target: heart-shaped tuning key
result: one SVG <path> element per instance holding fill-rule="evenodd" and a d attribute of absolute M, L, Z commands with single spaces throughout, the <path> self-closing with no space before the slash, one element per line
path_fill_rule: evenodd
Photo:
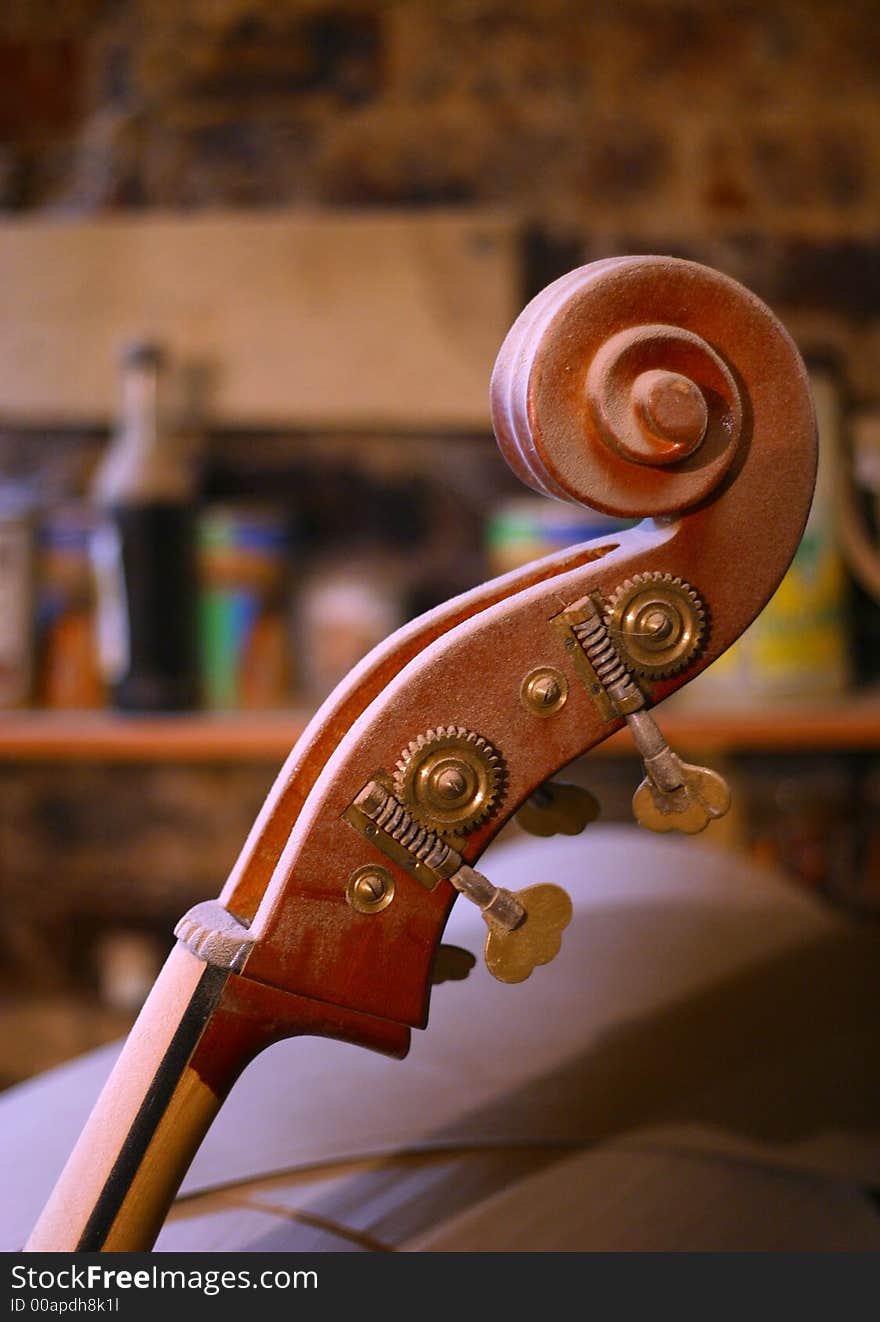
<path fill-rule="evenodd" d="M 495 885 L 490 879 L 467 864 L 457 852 L 433 833 L 423 829 L 419 835 L 419 861 L 439 871 L 435 875 L 449 880 L 459 893 L 478 906 L 489 930 L 485 950 L 485 959 L 490 972 L 502 982 L 519 982 L 527 978 L 537 965 L 549 963 L 559 951 L 562 932 L 571 919 L 572 907 L 569 897 L 560 887 L 550 884 L 537 885 L 516 893 Z M 413 823 L 407 811 L 380 781 L 373 780 L 356 797 L 352 806 L 374 826 L 393 821 L 406 832 Z M 452 976 L 466 976 L 466 970 Z"/>
<path fill-rule="evenodd" d="M 489 914 L 483 913 L 489 930 L 484 952 L 487 968 L 499 980 L 509 984 L 526 980 L 537 966 L 549 963 L 558 953 L 561 946 L 562 934 L 572 917 L 572 903 L 566 892 L 554 884 L 539 884 L 515 893 L 515 898 L 525 911 L 523 920 L 513 929 L 505 928 L 493 921 Z"/>
<path fill-rule="evenodd" d="M 729 786 L 722 776 L 708 768 L 680 762 L 681 784 L 668 789 L 661 788 L 649 775 L 642 781 L 633 798 L 633 812 L 639 824 L 657 832 L 678 831 L 689 834 L 695 834 L 703 830 L 711 820 L 721 817 L 728 811 L 731 799 Z"/>
<path fill-rule="evenodd" d="M 548 837 L 558 834 L 577 835 L 599 816 L 600 806 L 595 797 L 587 790 L 579 786 L 549 781 L 541 785 L 516 813 L 516 820 L 522 829 L 535 836 Z"/>

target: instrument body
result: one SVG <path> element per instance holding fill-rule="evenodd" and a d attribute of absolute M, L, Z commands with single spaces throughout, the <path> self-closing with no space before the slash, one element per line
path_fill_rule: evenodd
<path fill-rule="evenodd" d="M 199 1141 L 238 1074 L 260 1049 L 281 1037 L 314 1032 L 403 1057 L 413 1027 L 425 1027 L 442 928 L 458 893 L 478 903 L 486 920 L 488 967 L 504 981 L 519 981 L 554 956 L 567 920 L 564 893 L 539 885 L 513 895 L 475 871 L 481 853 L 515 812 L 538 833 L 581 830 L 592 813 L 548 781 L 627 722 L 645 759 L 646 777 L 633 802 L 640 819 L 655 829 L 695 831 L 726 808 L 725 789 L 714 773 L 682 763 L 666 746 L 649 711 L 717 658 L 761 611 L 790 563 L 807 517 L 816 469 L 815 425 L 806 374 L 794 344 L 768 309 L 738 284 L 702 266 L 667 258 L 620 258 L 582 268 L 550 286 L 523 311 L 500 351 L 492 383 L 493 419 L 501 450 L 518 475 L 537 491 L 643 520 L 617 536 L 572 547 L 473 589 L 406 626 L 369 655 L 326 700 L 284 765 L 218 901 L 199 906 L 178 925 L 178 941 L 27 1247 L 53 1250 L 149 1248 Z"/>

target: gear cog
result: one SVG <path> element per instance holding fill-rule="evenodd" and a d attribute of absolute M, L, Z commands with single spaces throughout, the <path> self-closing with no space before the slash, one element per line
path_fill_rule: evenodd
<path fill-rule="evenodd" d="M 472 830 L 489 815 L 502 793 L 505 774 L 503 757 L 486 738 L 461 726 L 438 726 L 420 734 L 403 751 L 394 771 L 395 794 L 418 821 L 437 832 L 462 833 Z"/>
<path fill-rule="evenodd" d="M 696 590 L 681 578 L 666 572 L 655 571 L 639 574 L 621 584 L 611 595 L 606 606 L 606 623 L 613 642 L 629 670 L 636 675 L 650 679 L 660 679 L 678 673 L 695 657 L 703 641 L 706 627 L 706 610 Z"/>

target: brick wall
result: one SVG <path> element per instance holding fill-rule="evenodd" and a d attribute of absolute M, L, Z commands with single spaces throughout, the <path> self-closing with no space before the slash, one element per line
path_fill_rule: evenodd
<path fill-rule="evenodd" d="M 532 224 L 535 286 L 580 260 L 614 251 L 666 251 L 694 255 L 742 279 L 813 336 L 816 311 L 832 321 L 817 333 L 852 357 L 857 390 L 871 392 L 878 364 L 880 160 L 880 18 L 875 0 L 764 0 L 621 0 L 611 5 L 598 0 L 360 0 L 8 0 L 0 17 L 0 211 L 47 210 L 81 214 L 117 207 L 303 204 L 402 206 L 477 202 L 513 206 Z"/>
<path fill-rule="evenodd" d="M 0 21 L 0 116 L 5 208 L 294 202 L 357 204 L 492 201 L 513 204 L 557 229 L 690 237 L 745 229 L 808 237 L 873 237 L 880 194 L 880 131 L 875 113 L 880 63 L 880 24 L 873 0 L 837 5 L 824 0 L 671 0 L 622 0 L 612 5 L 591 0 L 425 0 L 424 4 L 366 0 L 136 0 L 112 5 L 95 0 L 9 0 Z"/>

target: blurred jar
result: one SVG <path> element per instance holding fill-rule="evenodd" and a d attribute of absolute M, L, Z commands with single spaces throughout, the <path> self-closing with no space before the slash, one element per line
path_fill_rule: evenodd
<path fill-rule="evenodd" d="M 291 686 L 291 664 L 287 606 L 290 580 L 290 543 L 288 518 L 285 511 L 265 506 L 220 505 L 207 508 L 200 517 L 198 530 L 200 667 L 203 703 L 211 709 L 263 709 L 281 706 L 288 700 Z"/>
<path fill-rule="evenodd" d="M 819 460 L 815 492 L 804 533 L 789 569 L 767 606 L 744 634 L 703 673 L 674 696 L 674 703 L 700 706 L 719 701 L 733 705 L 759 705 L 765 701 L 839 694 L 850 686 L 853 674 L 848 597 L 848 577 L 836 526 L 836 489 L 841 479 L 842 395 L 837 374 L 831 366 L 815 363 L 809 367 L 819 438 Z M 748 575 L 748 560 L 731 571 Z"/>
<path fill-rule="evenodd" d="M 634 520 L 624 520 L 547 497 L 536 495 L 513 497 L 498 504 L 487 520 L 485 541 L 488 572 L 493 577 L 518 568 L 530 562 L 581 542 L 614 534 L 624 528 L 632 526 Z"/>
<path fill-rule="evenodd" d="M 0 710 L 27 706 L 32 694 L 34 669 L 35 538 L 34 508 L 30 492 L 24 487 L 10 484 L 0 489 Z"/>
<path fill-rule="evenodd" d="M 140 1010 L 160 970 L 164 953 L 155 938 L 146 933 L 123 930 L 110 930 L 98 938 L 93 954 L 98 980 L 98 992 L 102 1005 L 111 1011 L 133 1016 Z"/>
<path fill-rule="evenodd" d="M 300 681 L 304 697 L 322 700 L 371 649 L 383 641 L 404 623 L 405 609 L 399 566 L 393 558 L 375 550 L 353 548 L 348 559 L 330 558 L 318 562 L 303 583 L 297 604 L 295 626 Z"/>
<path fill-rule="evenodd" d="M 94 514 L 84 507 L 68 506 L 48 511 L 43 518 L 39 533 L 37 633 L 38 658 L 36 696 L 39 705 L 50 708 L 95 708 L 105 704 L 106 690 L 101 671 L 97 643 L 96 606 L 96 586 L 91 555 L 91 547 L 96 525 Z"/>

